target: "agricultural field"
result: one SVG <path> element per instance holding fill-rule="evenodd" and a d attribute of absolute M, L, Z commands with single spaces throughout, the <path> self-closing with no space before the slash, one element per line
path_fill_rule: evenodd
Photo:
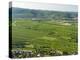
<path fill-rule="evenodd" d="M 78 27 L 77 26 L 77 22 L 72 20 L 68 21 L 70 20 L 53 20 L 55 19 L 49 20 L 40 20 L 24 19 L 14 19 L 16 20 L 12 20 L 12 49 L 13 57 L 15 58 L 19 57 L 17 58 L 32 57 L 38 57 L 55 56 L 70 55 L 74 55 L 78 53 L 77 49 L 78 51 L 77 43 L 78 45 L 78 38 L 77 34 L 78 35 L 77 31 Z"/>

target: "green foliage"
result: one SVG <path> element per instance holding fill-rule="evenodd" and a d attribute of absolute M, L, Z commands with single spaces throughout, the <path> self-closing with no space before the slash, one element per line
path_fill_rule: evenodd
<path fill-rule="evenodd" d="M 42 56 L 47 56 L 45 55 L 52 56 L 60 55 L 64 54 L 62 55 L 76 54 L 77 50 L 77 23 L 73 24 L 73 20 L 72 23 L 69 21 L 67 21 L 65 22 L 71 25 L 64 25 L 66 24 L 62 21 L 58 21 L 60 22 L 52 20 L 43 21 L 37 22 L 39 21 L 25 20 L 15 20 L 15 21 L 11 22 L 14 23 L 16 21 L 15 26 L 14 24 L 12 24 L 12 44 L 13 48 L 11 49 L 15 50 L 18 49 L 23 50 L 21 49 L 26 50 L 32 50 L 33 52 L 33 57 L 36 57 L 38 53 L 39 54 Z M 22 55 L 18 56 L 21 57 L 22 57 Z M 61 52 L 63 53 L 60 53 Z M 25 58 L 25 55 L 24 56 Z"/>

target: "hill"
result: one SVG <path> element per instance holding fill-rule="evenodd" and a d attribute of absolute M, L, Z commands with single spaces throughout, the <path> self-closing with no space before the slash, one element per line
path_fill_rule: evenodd
<path fill-rule="evenodd" d="M 65 11 L 56 11 L 44 10 L 40 10 L 30 9 L 18 8 L 12 7 L 12 18 L 36 18 L 40 19 L 38 18 L 46 19 L 44 18 L 49 19 L 68 19 L 77 18 L 78 14 L 77 16 L 77 12 L 73 12 Z M 10 7 L 9 9 L 11 9 Z"/>

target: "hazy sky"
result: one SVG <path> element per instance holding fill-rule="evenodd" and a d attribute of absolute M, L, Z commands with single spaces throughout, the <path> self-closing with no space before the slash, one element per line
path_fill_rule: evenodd
<path fill-rule="evenodd" d="M 68 5 L 58 4 L 54 4 L 50 3 L 52 4 L 48 3 L 49 4 L 45 3 L 41 3 L 31 2 L 13 2 L 12 5 L 14 7 L 24 8 L 35 9 L 48 10 L 63 11 L 67 11 L 76 12 L 78 11 L 78 6 L 76 5 Z"/>

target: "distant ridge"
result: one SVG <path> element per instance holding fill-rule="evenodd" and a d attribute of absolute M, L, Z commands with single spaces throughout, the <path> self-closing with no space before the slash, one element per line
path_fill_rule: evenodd
<path fill-rule="evenodd" d="M 59 18 L 57 19 L 64 18 L 77 18 L 78 14 L 77 16 L 77 12 L 73 12 L 65 11 L 56 11 L 44 10 L 30 9 L 20 8 L 16 7 L 12 7 L 8 9 L 10 9 L 12 8 L 12 18 L 49 18 L 54 19 Z"/>

